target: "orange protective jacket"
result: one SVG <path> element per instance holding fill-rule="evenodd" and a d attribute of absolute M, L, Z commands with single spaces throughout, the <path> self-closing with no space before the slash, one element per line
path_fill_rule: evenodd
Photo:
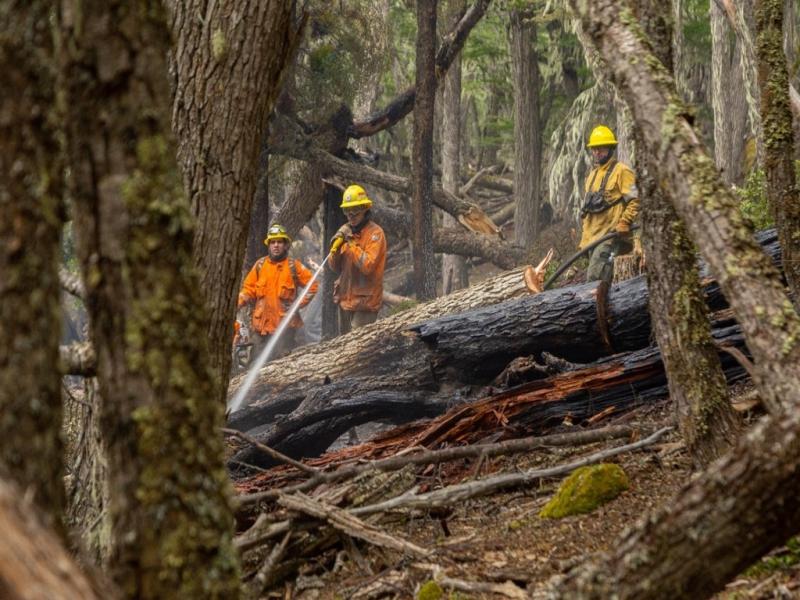
<path fill-rule="evenodd" d="M 344 311 L 378 312 L 382 305 L 383 281 L 387 249 L 386 239 L 382 228 L 373 221 L 369 221 L 343 245 L 330 260 L 331 269 L 341 274 L 335 284 L 334 299 Z"/>
<path fill-rule="evenodd" d="M 267 257 L 263 257 L 257 261 L 244 280 L 238 299 L 239 308 L 249 302 L 255 302 L 252 318 L 253 329 L 261 335 L 272 334 L 298 294 L 298 286 L 306 286 L 312 277 L 311 272 L 298 261 L 287 257 L 280 261 L 274 263 Z M 299 306 L 304 307 L 312 300 L 318 289 L 316 280 Z M 298 312 L 296 313 L 288 325 L 293 328 L 300 328 L 303 324 Z"/>

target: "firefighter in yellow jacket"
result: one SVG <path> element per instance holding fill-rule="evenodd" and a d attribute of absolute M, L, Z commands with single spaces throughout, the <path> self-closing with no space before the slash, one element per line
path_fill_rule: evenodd
<path fill-rule="evenodd" d="M 255 303 L 252 316 L 251 338 L 254 344 L 254 350 L 257 354 L 264 347 L 276 330 L 300 291 L 300 286 L 307 286 L 313 274 L 297 260 L 288 257 L 291 239 L 283 226 L 274 223 L 269 229 L 264 243 L 268 248 L 268 254 L 257 261 L 245 278 L 238 299 L 239 308 L 250 302 Z M 303 324 L 299 313 L 295 313 L 277 344 L 272 356 L 279 357 L 291 350 L 295 345 L 296 332 Z M 314 282 L 300 306 L 305 306 L 312 300 L 318 289 L 318 283 Z"/>
<path fill-rule="evenodd" d="M 331 241 L 331 252 L 330 265 L 333 270 L 340 274 L 334 286 L 334 300 L 339 306 L 339 326 L 340 334 L 348 333 L 352 329 L 374 322 L 382 305 L 383 281 L 387 249 L 387 242 L 382 228 L 370 218 L 372 203 L 363 187 L 356 185 L 351 185 L 344 191 L 341 207 L 349 221 L 339 229 Z"/>
<path fill-rule="evenodd" d="M 639 211 L 639 201 L 634 172 L 625 164 L 616 160 L 615 154 L 618 143 L 611 129 L 601 124 L 592 131 L 587 146 L 592 155 L 594 167 L 587 177 L 585 184 L 583 205 L 581 210 L 582 234 L 579 248 L 584 248 L 601 237 L 611 232 L 617 232 L 617 236 L 598 245 L 591 253 L 586 277 L 586 281 L 604 280 L 611 284 L 613 276 L 613 256 L 630 252 L 632 248 L 631 233 L 631 226 Z"/>

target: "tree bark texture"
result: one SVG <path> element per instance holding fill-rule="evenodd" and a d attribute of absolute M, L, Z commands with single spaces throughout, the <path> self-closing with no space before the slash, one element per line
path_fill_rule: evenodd
<path fill-rule="evenodd" d="M 206 318 L 198 278 L 192 266 L 193 220 L 180 178 L 168 117 L 171 96 L 167 76 L 167 53 L 171 44 L 166 12 L 161 2 L 130 3 L 119 0 L 65 0 L 59 17 L 63 41 L 61 53 L 66 113 L 66 143 L 78 254 L 83 271 L 103 402 L 102 423 L 108 446 L 112 530 L 116 545 L 110 568 L 125 597 L 148 598 L 237 597 L 239 588 L 238 560 L 232 544 L 232 514 L 220 432 L 223 406 L 216 399 L 219 385 L 206 348 Z"/>
<path fill-rule="evenodd" d="M 194 246 L 194 261 L 199 270 L 201 295 L 210 312 L 207 330 L 211 360 L 220 381 L 227 381 L 230 364 L 230 347 L 237 291 L 243 261 L 258 170 L 259 146 L 266 133 L 267 118 L 278 95 L 281 77 L 290 58 L 299 34 L 292 24 L 293 2 L 220 0 L 216 2 L 201 0 L 179 1 L 169 0 L 171 26 L 175 42 L 172 48 L 171 67 L 174 80 L 173 129 L 178 142 L 178 155 L 192 212 L 197 221 Z"/>
<path fill-rule="evenodd" d="M 668 376 L 670 396 L 678 416 L 678 425 L 696 467 L 703 468 L 730 449 L 735 442 L 739 432 L 739 421 L 728 400 L 728 388 L 711 335 L 706 307 L 699 282 L 694 246 L 689 240 L 684 226 L 674 208 L 670 189 L 658 187 L 656 177 L 657 169 L 645 147 L 641 131 L 635 127 L 636 147 L 640 149 L 637 163 L 637 183 L 642 199 L 642 239 L 647 259 L 647 274 L 651 320 Z M 659 0 L 638 0 L 633 6 L 641 26 L 648 37 L 655 54 L 668 71 L 672 72 L 671 34 L 669 6 Z"/>
<path fill-rule="evenodd" d="M 683 487 L 673 500 L 654 513 L 645 517 L 613 544 L 613 550 L 596 562 L 576 567 L 549 597 L 584 600 L 613 598 L 638 600 L 710 597 L 735 576 L 771 549 L 785 542 L 800 529 L 800 435 L 800 412 L 796 411 L 769 418 L 741 440 L 733 451 L 725 455 L 701 475 Z"/>
<path fill-rule="evenodd" d="M 671 77 L 659 60 L 653 56 L 644 40 L 626 24 L 634 19 L 627 9 L 606 0 L 595 0 L 589 3 L 572 0 L 571 4 L 579 14 L 584 27 L 607 61 L 612 78 L 631 107 L 646 143 L 645 150 L 651 154 L 658 169 L 656 175 L 660 183 L 671 187 L 676 210 L 720 285 L 736 314 L 755 362 L 754 379 L 765 405 L 773 412 L 796 406 L 800 403 L 800 321 L 784 290 L 780 275 L 755 241 L 752 230 L 739 211 L 738 200 L 720 179 L 705 149 L 690 125 L 690 117 L 677 95 Z"/>
<path fill-rule="evenodd" d="M 0 546 L 0 596 L 7 600 L 25 600 L 38 599 L 59 600 L 84 600 L 105 599 L 112 600 L 120 596 L 112 586 L 93 581 L 84 574 L 69 552 L 62 546 L 58 535 L 44 525 L 37 510 L 30 505 L 23 492 L 7 481 L 0 480 L 0 528 L 3 532 L 3 542 Z M 47 24 L 47 19 L 39 23 Z"/>
<path fill-rule="evenodd" d="M 444 190 L 455 195 L 459 193 L 461 164 L 461 55 L 454 58 L 445 78 L 442 100 L 442 186 Z M 446 295 L 456 290 L 469 286 L 468 273 L 465 256 L 457 254 L 443 254 L 442 259 L 442 294 Z M 449 16 L 459 17 L 466 7 L 465 0 L 449 0 L 447 4 Z M 443 228 L 457 228 L 457 221 L 451 214 L 443 213 L 442 224 Z M 436 242 L 434 238 L 434 250 L 436 250 Z"/>
<path fill-rule="evenodd" d="M 794 137 L 789 97 L 789 84 L 786 58 L 784 53 L 782 29 L 783 17 L 783 3 L 779 0 L 757 0 L 756 9 L 758 68 L 758 77 L 761 90 L 761 115 L 764 126 L 765 159 L 764 164 L 769 202 L 781 242 L 784 259 L 784 272 L 796 307 L 800 307 L 800 189 L 796 180 L 794 161 Z"/>
<path fill-rule="evenodd" d="M 258 176 L 249 223 L 245 257 L 242 271 L 246 274 L 257 260 L 265 254 L 264 238 L 270 224 L 269 220 L 270 208 L 269 185 L 269 151 L 265 144 L 261 147 L 258 166 Z"/>
<path fill-rule="evenodd" d="M 56 123 L 52 31 L 49 23 L 50 3 L 39 1 L 11 1 L 0 6 L 0 123 L 0 300 L 0 416 L 0 471 L 31 493 L 46 518 L 63 534 L 60 524 L 65 501 L 63 487 L 63 452 L 60 436 L 62 416 L 59 373 L 60 283 L 58 270 L 63 209 L 61 201 L 62 173 Z"/>
<path fill-rule="evenodd" d="M 338 316 L 338 306 L 333 300 L 334 284 L 338 276 L 327 263 L 322 275 L 321 291 L 323 304 L 322 309 L 322 339 L 326 340 L 331 339 L 339 335 Z M 328 249 L 327 245 L 338 230 L 346 221 L 340 206 L 342 193 L 338 188 L 326 184 L 325 189 L 323 232 L 322 248 Z"/>
<path fill-rule="evenodd" d="M 433 248 L 433 127 L 436 90 L 435 58 L 436 48 L 437 4 L 436 0 L 417 0 L 416 72 L 416 97 L 414 105 L 414 127 L 412 164 L 413 180 L 413 196 L 412 200 L 413 228 L 412 238 L 415 292 L 418 301 L 425 301 L 436 297 L 436 273 Z"/>
<path fill-rule="evenodd" d="M 744 149 L 744 140 L 747 122 L 747 104 L 744 95 L 740 93 L 732 94 L 730 90 L 741 90 L 744 84 L 735 40 L 732 33 L 732 27 L 720 3 L 711 2 L 709 6 L 712 38 L 712 91 L 711 100 L 714 117 L 714 153 L 716 165 L 721 172 L 721 177 L 726 184 L 741 184 L 743 179 Z"/>
<path fill-rule="evenodd" d="M 516 10 L 510 13 L 510 40 L 514 90 L 514 188 L 516 203 L 514 218 L 514 231 L 517 244 L 530 251 L 534 244 L 540 228 L 539 219 L 541 167 L 541 142 L 542 134 L 540 120 L 539 92 L 541 85 L 536 48 L 536 23 L 530 16 Z"/>

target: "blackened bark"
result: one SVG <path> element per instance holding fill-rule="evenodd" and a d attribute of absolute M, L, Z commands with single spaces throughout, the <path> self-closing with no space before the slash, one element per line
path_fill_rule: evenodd
<path fill-rule="evenodd" d="M 784 270 L 795 306 L 800 308 L 800 191 L 795 177 L 793 127 L 789 96 L 789 84 L 786 59 L 783 49 L 783 3 L 779 0 L 757 0 L 755 13 L 757 30 L 758 79 L 761 90 L 761 114 L 764 131 L 765 160 L 764 164 L 770 208 L 774 217 L 784 253 Z"/>
<path fill-rule="evenodd" d="M 263 143 L 260 153 L 258 168 L 258 177 L 253 205 L 250 217 L 244 265 L 242 269 L 244 273 L 248 272 L 259 258 L 264 255 L 265 247 L 263 243 L 269 226 L 270 201 L 269 194 L 269 150 Z"/>
<path fill-rule="evenodd" d="M 61 517 L 64 507 L 62 444 L 60 440 L 61 420 L 60 374 L 57 368 L 59 358 L 60 290 L 58 270 L 63 209 L 60 198 L 62 181 L 56 128 L 52 32 L 48 20 L 51 7 L 49 2 L 23 0 L 4 3 L 0 10 L 0 146 L 0 325 L 0 447 L 0 469 L 24 489 L 29 490 L 46 518 L 62 534 Z"/>
<path fill-rule="evenodd" d="M 338 306 L 333 300 L 333 294 L 334 284 L 338 276 L 327 264 L 323 273 L 320 293 L 322 294 L 322 338 L 326 340 L 339 335 L 338 318 Z M 341 190 L 327 184 L 325 188 L 324 213 L 324 227 L 322 243 L 322 248 L 326 250 L 335 233 L 346 221 L 340 206 L 341 202 Z"/>
<path fill-rule="evenodd" d="M 642 239 L 647 259 L 647 276 L 650 295 L 650 315 L 669 381 L 670 396 L 677 412 L 679 427 L 696 467 L 703 468 L 730 449 L 735 442 L 739 432 L 739 420 L 729 403 L 727 385 L 711 335 L 706 307 L 699 282 L 694 248 L 673 206 L 670 190 L 658 186 L 652 157 L 647 151 L 640 151 L 637 163 L 637 183 L 642 199 Z M 659 0 L 638 0 L 633 5 L 641 26 L 649 38 L 655 54 L 668 71 L 672 72 L 671 34 L 669 5 Z M 636 148 L 645 149 L 641 129 L 635 127 Z"/>
<path fill-rule="evenodd" d="M 420 302 L 436 297 L 436 284 L 433 248 L 433 164 L 433 126 L 436 89 L 435 56 L 437 17 L 437 2 L 433 0 L 418 0 L 417 7 L 416 75 L 416 99 L 414 109 L 413 180 L 413 260 L 416 297 Z"/>
<path fill-rule="evenodd" d="M 171 96 L 166 64 L 170 41 L 166 12 L 161 2 L 130 3 L 123 0 L 65 0 L 59 18 L 63 45 L 60 53 L 66 112 L 66 143 L 78 254 L 84 276 L 92 338 L 95 344 L 103 403 L 102 423 L 107 438 L 111 520 L 115 546 L 110 562 L 112 574 L 127 598 L 164 598 L 237 597 L 239 588 L 238 560 L 232 542 L 233 524 L 220 428 L 224 405 L 216 400 L 220 387 L 208 353 L 206 319 L 198 278 L 192 266 L 193 219 L 181 183 L 168 117 Z"/>
<path fill-rule="evenodd" d="M 292 21 L 293 2 L 223 0 L 209 3 L 204 0 L 170 1 L 171 27 L 175 42 L 172 46 L 171 67 L 174 78 L 173 127 L 178 143 L 178 155 L 192 212 L 197 221 L 195 232 L 194 261 L 200 273 L 201 294 L 210 312 L 207 329 L 212 365 L 217 372 L 219 383 L 226 382 L 230 366 L 230 346 L 237 294 L 255 189 L 259 146 L 266 133 L 267 118 L 277 98 L 284 69 L 293 53 L 298 34 Z M 222 401 L 224 387 L 220 385 L 216 394 Z"/>

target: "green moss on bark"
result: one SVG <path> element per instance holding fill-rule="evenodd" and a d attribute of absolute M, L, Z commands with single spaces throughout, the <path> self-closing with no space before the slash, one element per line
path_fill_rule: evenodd
<path fill-rule="evenodd" d="M 592 465 L 579 468 L 563 481 L 553 498 L 543 508 L 538 515 L 543 518 L 559 518 L 572 515 L 587 513 L 612 500 L 630 487 L 629 481 L 623 469 L 618 464 L 608 464 Z"/>

